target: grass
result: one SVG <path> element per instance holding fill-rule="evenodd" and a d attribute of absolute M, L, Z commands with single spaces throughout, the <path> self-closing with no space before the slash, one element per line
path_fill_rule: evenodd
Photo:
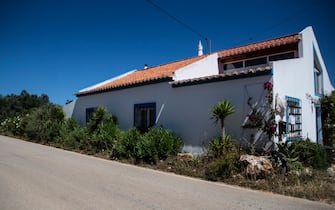
<path fill-rule="evenodd" d="M 330 204 L 335 205 L 335 178 L 329 176 L 326 170 L 318 170 L 310 169 L 311 174 L 303 174 L 299 176 L 293 173 L 290 173 L 286 175 L 281 175 L 278 171 L 273 171 L 269 174 L 261 179 L 253 180 L 245 177 L 239 173 L 234 174 L 231 178 L 221 179 L 218 180 L 228 184 L 249 188 L 255 190 L 261 190 L 279 194 L 307 199 L 315 201 L 324 202 Z M 206 173 L 207 166 L 210 160 L 205 157 L 197 157 L 191 161 L 187 162 L 176 161 L 178 160 L 175 158 L 170 158 L 165 161 L 161 161 L 155 165 L 141 164 L 141 166 L 172 173 L 188 176 L 199 178 L 207 180 Z"/>

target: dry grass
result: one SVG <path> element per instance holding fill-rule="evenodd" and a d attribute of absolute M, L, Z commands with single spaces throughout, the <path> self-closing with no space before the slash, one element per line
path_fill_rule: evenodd
<path fill-rule="evenodd" d="M 278 172 L 274 171 L 261 179 L 253 180 L 246 178 L 238 173 L 227 179 L 221 179 L 219 180 L 228 184 L 235 185 L 252 189 L 266 191 L 284 195 L 302 198 L 317 201 L 324 202 L 335 205 L 335 178 L 328 175 L 327 170 L 312 170 L 312 174 L 307 174 L 297 175 L 293 173 L 285 175 L 282 175 Z M 181 162 L 174 159 L 170 159 L 160 162 L 156 165 L 142 165 L 142 166 L 183 175 L 206 179 L 206 175 L 205 174 L 208 163 L 208 159 L 203 159 L 199 158 L 192 161 L 186 162 Z"/>

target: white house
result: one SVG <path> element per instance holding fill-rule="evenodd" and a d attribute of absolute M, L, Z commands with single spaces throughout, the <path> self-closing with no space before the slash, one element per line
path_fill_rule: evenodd
<path fill-rule="evenodd" d="M 210 111 L 214 104 L 223 99 L 230 101 L 235 106 L 235 113 L 227 117 L 225 122 L 226 132 L 244 144 L 253 143 L 262 148 L 268 139 L 266 133 L 267 129 L 276 133 L 274 140 L 279 141 L 294 140 L 298 138 L 309 138 L 313 141 L 322 143 L 321 128 L 321 113 L 319 99 L 322 94 L 330 93 L 333 89 L 313 31 L 309 26 L 301 32 L 203 55 L 200 47 L 198 56 L 164 64 L 132 71 L 87 88 L 81 90 L 76 93 L 77 98 L 72 117 L 81 124 L 85 124 L 89 119 L 94 109 L 99 106 L 104 106 L 111 113 L 117 117 L 120 127 L 124 129 L 135 127 L 143 130 L 155 125 L 171 129 L 183 138 L 185 150 L 195 153 L 202 152 L 203 147 L 215 136 L 220 136 L 220 128 L 210 116 Z"/>

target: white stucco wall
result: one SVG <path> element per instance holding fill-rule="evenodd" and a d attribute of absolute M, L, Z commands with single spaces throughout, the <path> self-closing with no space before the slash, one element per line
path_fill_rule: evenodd
<path fill-rule="evenodd" d="M 333 84 L 331 84 L 331 83 L 327 68 L 326 68 L 322 55 L 319 47 L 313 30 L 312 27 L 308 27 L 302 31 L 303 42 L 305 47 L 304 48 L 305 53 L 309 53 L 307 54 L 313 53 L 313 49 L 314 49 L 319 59 L 320 64 L 323 71 L 323 86 L 324 94 L 330 94 L 334 89 Z M 312 43 L 313 48 L 312 49 L 308 48 L 310 47 L 310 43 Z M 312 56 L 314 55 L 312 54 L 311 54 Z M 307 44 L 307 49 L 306 47 Z"/>
<path fill-rule="evenodd" d="M 301 100 L 302 114 L 302 136 L 305 138 L 309 138 L 315 142 L 317 138 L 315 105 L 313 104 L 311 98 L 318 101 L 319 97 L 316 93 L 315 95 L 314 82 L 314 64 L 313 53 L 314 49 L 319 59 L 323 72 L 323 81 L 325 93 L 333 91 L 333 88 L 330 82 L 329 77 L 313 32 L 312 27 L 308 27 L 301 32 L 301 40 L 299 52 L 301 57 L 297 59 L 285 60 L 273 62 L 273 69 L 274 95 L 278 94 L 283 100 L 287 96 L 297 98 Z"/>
<path fill-rule="evenodd" d="M 193 78 L 196 78 L 206 76 L 214 75 L 219 73 L 218 64 L 218 57 L 217 53 L 214 53 L 200 60 L 175 71 L 173 76 L 173 80 L 176 81 Z"/>
<path fill-rule="evenodd" d="M 121 128 L 126 129 L 133 127 L 134 109 L 134 104 L 143 103 L 156 102 L 156 117 L 164 103 L 164 106 L 157 124 L 172 130 L 183 138 L 185 146 L 184 149 L 194 153 L 199 153 L 203 152 L 203 148 L 213 136 L 220 136 L 220 125 L 215 125 L 214 121 L 210 117 L 210 111 L 213 105 L 220 100 L 227 99 L 234 105 L 236 112 L 226 119 L 226 132 L 235 138 L 240 140 L 243 136 L 248 140 L 249 134 L 244 133 L 241 127 L 246 115 L 249 111 L 247 104 L 248 97 L 253 97 L 255 100 L 261 97 L 264 82 L 269 81 L 272 75 L 267 76 L 261 76 L 244 79 L 234 80 L 182 87 L 173 88 L 167 82 L 103 93 L 79 97 L 77 101 L 73 115 L 81 124 L 85 124 L 85 112 L 86 108 L 101 106 L 105 106 L 110 112 L 117 117 Z"/>

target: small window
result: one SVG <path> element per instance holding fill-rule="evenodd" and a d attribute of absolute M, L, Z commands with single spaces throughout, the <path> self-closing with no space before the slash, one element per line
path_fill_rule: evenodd
<path fill-rule="evenodd" d="M 245 67 L 251 66 L 255 66 L 267 64 L 267 57 L 262 57 L 260 58 L 253 59 L 247 60 L 245 62 Z"/>
<path fill-rule="evenodd" d="M 240 62 L 228 63 L 224 64 L 224 70 L 228 70 L 235 69 L 243 68 L 243 61 L 238 61 Z"/>
<path fill-rule="evenodd" d="M 318 58 L 314 50 L 314 80 L 315 90 L 315 94 L 319 95 L 323 94 L 323 88 L 322 71 L 321 66 Z"/>
<path fill-rule="evenodd" d="M 94 108 L 87 108 L 86 111 L 86 123 L 87 123 L 92 119 L 94 111 L 96 110 L 95 106 Z"/>
<path fill-rule="evenodd" d="M 286 53 L 278 54 L 270 56 L 269 57 L 269 61 L 276 61 L 280 60 L 291 59 L 295 58 L 295 53 L 293 52 L 288 52 Z"/>
<path fill-rule="evenodd" d="M 143 104 L 135 104 L 134 107 L 134 126 L 140 130 L 142 132 L 146 132 L 150 127 L 154 126 L 156 118 L 156 103 L 145 103 Z"/>
<path fill-rule="evenodd" d="M 296 140 L 301 138 L 302 126 L 301 111 L 300 100 L 296 98 L 290 97 L 286 97 L 287 103 L 286 116 L 287 120 L 286 127 L 287 140 L 291 141 L 292 140 Z"/>

